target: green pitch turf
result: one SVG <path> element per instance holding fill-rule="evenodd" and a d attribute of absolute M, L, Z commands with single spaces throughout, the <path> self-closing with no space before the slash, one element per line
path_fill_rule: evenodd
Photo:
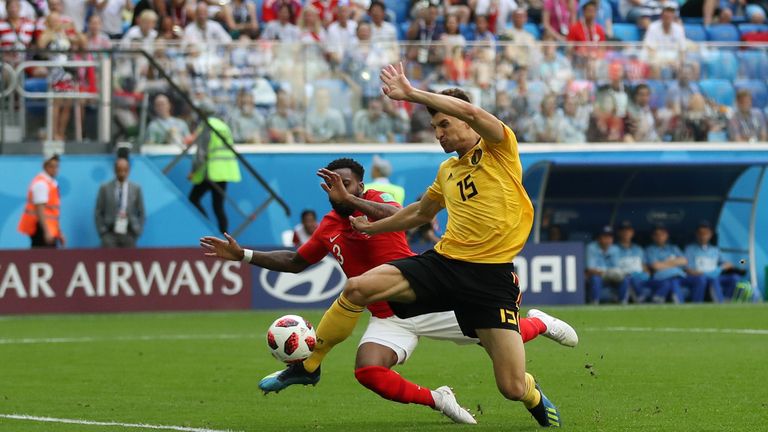
<path fill-rule="evenodd" d="M 282 367 L 268 353 L 263 335 L 269 323 L 282 312 L 260 312 L 0 317 L 0 413 L 107 422 L 134 423 L 240 431 L 436 431 L 466 429 L 478 431 L 532 431 L 540 429 L 520 404 L 503 400 L 495 388 L 489 362 L 481 348 L 424 340 L 408 364 L 397 369 L 405 377 L 424 386 L 452 385 L 463 404 L 478 412 L 479 426 L 457 426 L 423 406 L 397 404 L 381 399 L 358 384 L 352 374 L 355 347 L 366 323 L 359 325 L 354 337 L 337 348 L 323 365 L 323 378 L 318 386 L 290 388 L 277 395 L 262 396 L 256 386 L 260 377 Z M 528 368 L 539 380 L 545 392 L 560 408 L 565 429 L 576 431 L 754 431 L 768 428 L 768 307 L 760 305 L 544 308 L 574 324 L 582 340 L 576 349 L 562 347 L 542 337 L 527 344 Z M 0 418 L 0 431 L 126 431 L 143 429 L 109 426 L 48 423 Z M 317 323 L 319 311 L 298 312 Z"/>

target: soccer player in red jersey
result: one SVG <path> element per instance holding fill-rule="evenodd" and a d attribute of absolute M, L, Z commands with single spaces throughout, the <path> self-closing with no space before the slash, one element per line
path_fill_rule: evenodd
<path fill-rule="evenodd" d="M 244 250 L 226 233 L 226 240 L 206 236 L 199 241 L 207 255 L 232 260 L 240 260 L 272 270 L 297 273 L 320 261 L 329 253 L 338 261 L 347 277 L 357 276 L 383 263 L 413 255 L 402 231 L 371 236 L 358 232 L 351 226 L 349 218 L 364 215 L 374 221 L 396 213 L 402 207 L 388 194 L 373 190 L 363 191 L 364 168 L 353 159 L 336 159 L 317 173 L 325 181 L 321 186 L 328 194 L 333 210 L 324 216 L 311 238 L 295 252 L 286 250 L 265 252 Z M 355 375 L 360 383 L 384 398 L 402 403 L 414 403 L 428 406 L 443 413 L 457 423 L 475 423 L 474 418 L 458 404 L 450 388 L 445 386 L 433 390 L 412 383 L 390 369 L 395 365 L 404 363 L 415 349 L 420 336 L 463 344 L 477 344 L 479 339 L 464 336 L 452 311 L 431 313 L 404 319 L 396 317 L 387 302 L 378 302 L 367 306 L 373 316 L 360 342 L 356 358 Z M 575 331 L 567 324 L 540 311 L 531 310 L 528 318 L 520 318 L 520 330 L 524 343 L 542 334 L 567 346 L 574 346 L 578 341 Z M 266 392 L 278 391 L 292 384 L 315 384 L 320 380 L 319 364 L 313 374 L 314 382 L 292 382 L 289 374 L 280 371 L 263 379 L 259 386 Z M 287 370 L 305 367 L 300 363 L 289 366 Z"/>

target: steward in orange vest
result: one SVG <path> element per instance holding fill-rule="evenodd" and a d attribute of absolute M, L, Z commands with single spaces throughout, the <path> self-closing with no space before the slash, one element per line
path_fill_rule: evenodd
<path fill-rule="evenodd" d="M 46 160 L 43 165 L 43 171 L 35 176 L 28 189 L 27 202 L 17 229 L 31 238 L 31 244 L 32 248 L 41 247 L 56 247 L 60 243 L 63 247 L 65 240 L 60 228 L 60 197 L 58 185 L 55 179 L 59 169 L 59 158 L 57 154 Z"/>

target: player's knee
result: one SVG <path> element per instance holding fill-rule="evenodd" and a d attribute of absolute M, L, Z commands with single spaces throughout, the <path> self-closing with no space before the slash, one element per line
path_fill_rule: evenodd
<path fill-rule="evenodd" d="M 506 399 L 518 401 L 524 397 L 526 393 L 526 384 L 524 379 L 520 380 L 510 379 L 505 382 L 498 382 L 498 388 L 501 393 Z"/>
<path fill-rule="evenodd" d="M 369 303 L 367 294 L 358 278 L 354 277 L 348 280 L 344 288 L 343 293 L 347 300 L 356 305 L 364 306 Z"/>

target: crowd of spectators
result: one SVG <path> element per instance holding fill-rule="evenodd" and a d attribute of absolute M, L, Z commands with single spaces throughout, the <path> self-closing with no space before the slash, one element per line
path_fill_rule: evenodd
<path fill-rule="evenodd" d="M 219 116 L 231 125 L 237 143 L 416 142 L 433 141 L 428 114 L 414 106 L 382 99 L 378 79 L 381 67 L 402 60 L 414 85 L 435 91 L 454 85 L 468 89 L 475 101 L 512 126 L 520 142 L 645 142 L 693 140 L 765 141 L 768 92 L 764 78 L 768 63 L 750 72 L 736 64 L 736 71 L 720 76 L 735 52 L 694 43 L 687 35 L 680 16 L 695 17 L 706 25 L 748 21 L 758 26 L 766 20 L 762 2 L 691 0 L 682 3 L 651 0 L 420 0 L 383 2 L 376 0 L 94 0 L 0 0 L 0 47 L 23 49 L 34 47 L 60 50 L 142 49 L 148 52 L 197 104 L 203 98 L 216 104 Z M 147 60 L 137 54 L 120 56 L 115 63 L 114 86 L 119 92 L 148 94 L 150 111 L 146 132 L 137 138 L 146 143 L 171 144 L 179 141 L 180 122 L 192 123 L 191 112 L 157 75 Z M 96 89 L 92 70 L 53 69 L 28 73 L 51 80 L 58 91 Z M 54 109 L 54 136 L 65 140 L 72 105 L 60 100 Z M 617 46 L 624 36 L 614 30 L 629 22 L 643 35 L 643 44 Z M 157 129 L 173 119 L 174 128 Z M 12 54 L 18 62 L 24 53 L 16 52 Z M 170 103 L 173 111 L 161 110 Z"/>

